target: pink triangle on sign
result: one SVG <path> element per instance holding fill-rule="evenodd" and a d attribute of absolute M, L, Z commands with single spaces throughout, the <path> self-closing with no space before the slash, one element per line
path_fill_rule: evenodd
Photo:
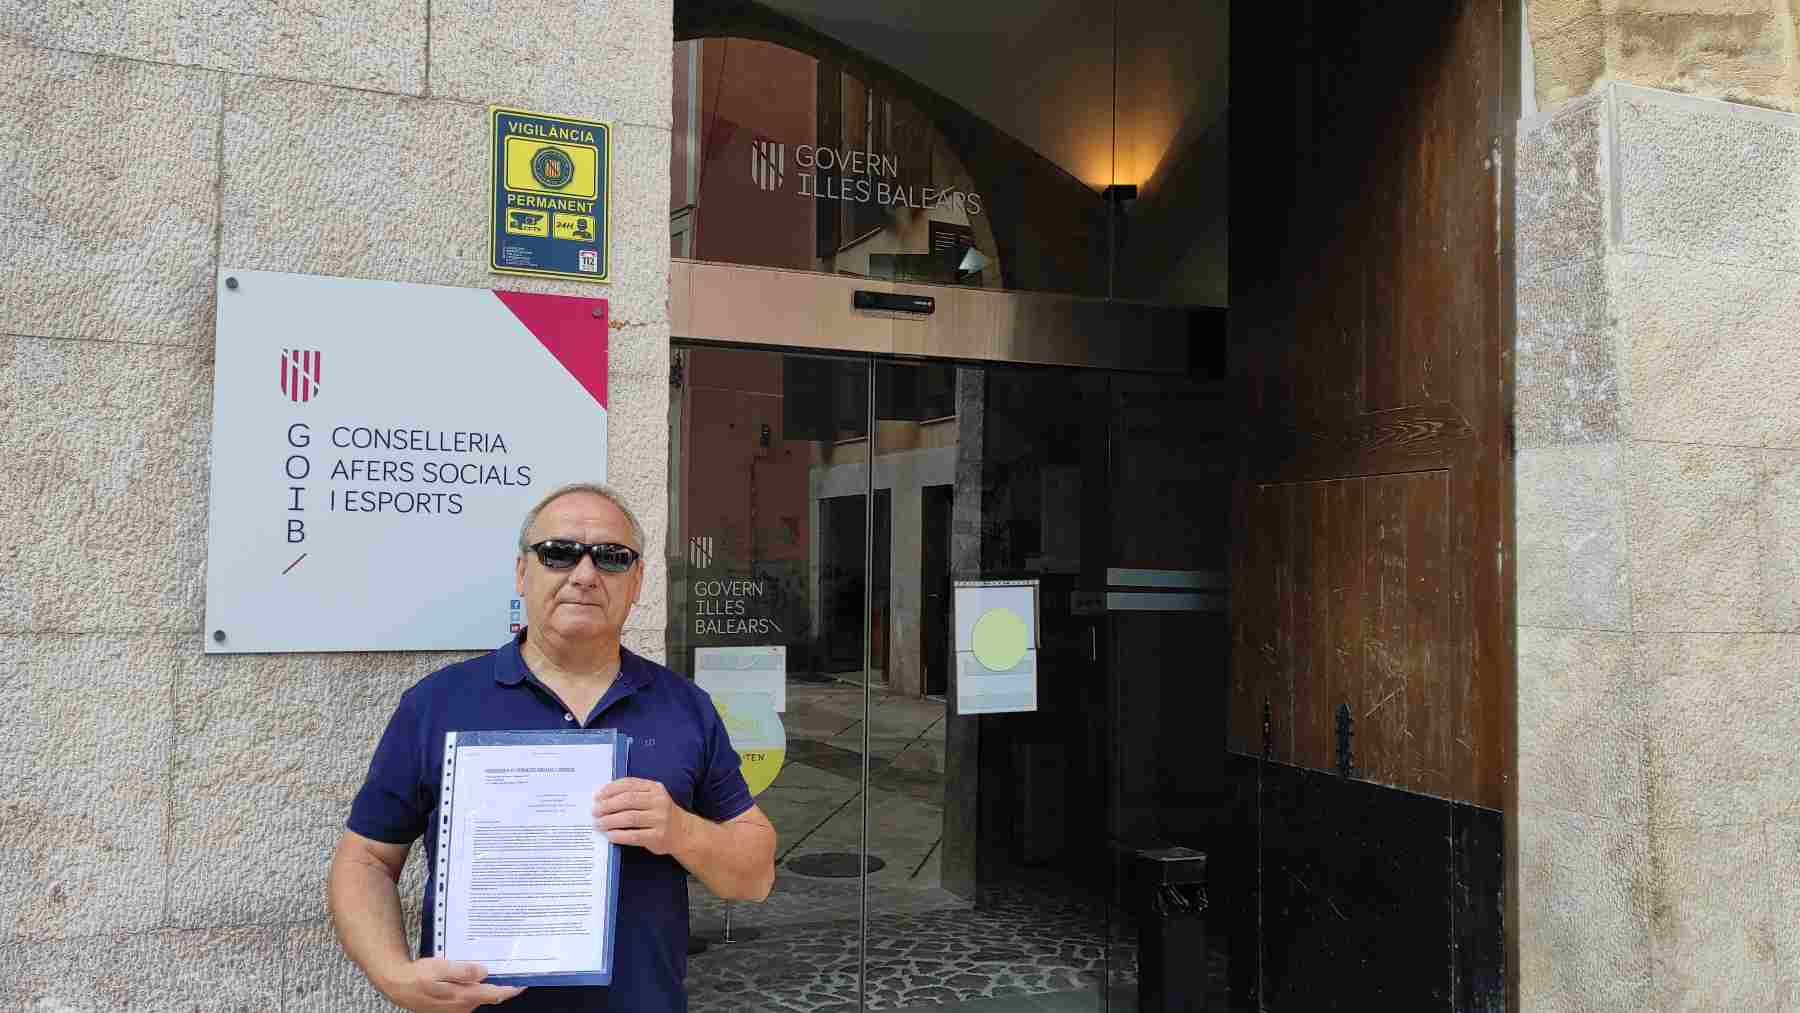
<path fill-rule="evenodd" d="M 609 328 L 608 303 L 605 299 L 494 290 L 494 294 L 539 341 L 596 400 L 603 409 L 607 406 L 607 352 Z"/>

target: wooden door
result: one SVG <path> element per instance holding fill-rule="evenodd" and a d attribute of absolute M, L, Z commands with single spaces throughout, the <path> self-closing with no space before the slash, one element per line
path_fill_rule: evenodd
<path fill-rule="evenodd" d="M 1229 748 L 1318 771 L 1336 769 L 1336 715 L 1347 708 L 1356 778 L 1501 811 L 1509 794 L 1512 687 L 1510 390 L 1508 301 L 1511 280 L 1505 159 L 1515 120 L 1517 14 L 1506 0 L 1372 4 L 1301 0 L 1297 4 L 1233 6 L 1232 364 L 1244 404 L 1247 449 L 1234 490 L 1233 639 Z"/>

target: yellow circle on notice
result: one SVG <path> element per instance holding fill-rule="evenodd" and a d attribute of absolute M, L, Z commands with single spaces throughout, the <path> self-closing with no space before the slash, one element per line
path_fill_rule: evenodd
<path fill-rule="evenodd" d="M 740 754 L 740 768 L 752 796 L 758 795 L 771 786 L 784 766 L 786 750 L 785 728 L 767 693 L 720 693 L 714 695 L 714 701 L 733 747 Z"/>
<path fill-rule="evenodd" d="M 1013 610 L 996 607 L 980 617 L 973 628 L 973 648 L 977 661 L 990 671 L 1003 672 L 1011 670 L 1023 660 L 1028 649 L 1027 627 L 1025 621 Z"/>
<path fill-rule="evenodd" d="M 746 781 L 751 796 L 757 796 L 771 786 L 784 766 L 785 758 L 785 749 L 746 749 L 741 754 L 741 771 Z"/>

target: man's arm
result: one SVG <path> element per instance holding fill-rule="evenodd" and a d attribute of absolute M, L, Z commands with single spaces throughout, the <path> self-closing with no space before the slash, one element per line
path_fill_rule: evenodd
<path fill-rule="evenodd" d="M 693 814 L 686 814 L 696 831 L 672 854 L 720 899 L 763 901 L 773 887 L 777 833 L 764 813 L 754 806 L 730 821 L 715 823 Z"/>
<path fill-rule="evenodd" d="M 331 862 L 327 889 L 328 903 L 340 943 L 348 956 L 383 995 L 405 1009 L 435 1013 L 464 1013 L 481 1004 L 505 1002 L 524 990 L 479 984 L 487 972 L 478 964 L 430 958 L 414 961 L 407 943 L 397 886 L 409 847 L 376 841 L 346 830 L 342 835 Z"/>
<path fill-rule="evenodd" d="M 728 821 L 718 824 L 683 809 L 672 800 L 661 782 L 637 778 L 621 778 L 597 790 L 593 811 L 596 826 L 614 843 L 641 847 L 676 859 L 721 899 L 762 901 L 773 887 L 776 830 L 757 806 Z"/>

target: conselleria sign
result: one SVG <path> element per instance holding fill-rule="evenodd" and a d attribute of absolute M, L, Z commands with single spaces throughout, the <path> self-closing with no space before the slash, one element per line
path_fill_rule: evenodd
<path fill-rule="evenodd" d="M 492 648 L 524 622 L 514 586 L 516 531 L 525 512 L 547 491 L 565 482 L 605 480 L 607 433 L 607 303 L 596 299 L 226 269 L 219 275 L 205 647 L 210 652 L 453 650 Z"/>

